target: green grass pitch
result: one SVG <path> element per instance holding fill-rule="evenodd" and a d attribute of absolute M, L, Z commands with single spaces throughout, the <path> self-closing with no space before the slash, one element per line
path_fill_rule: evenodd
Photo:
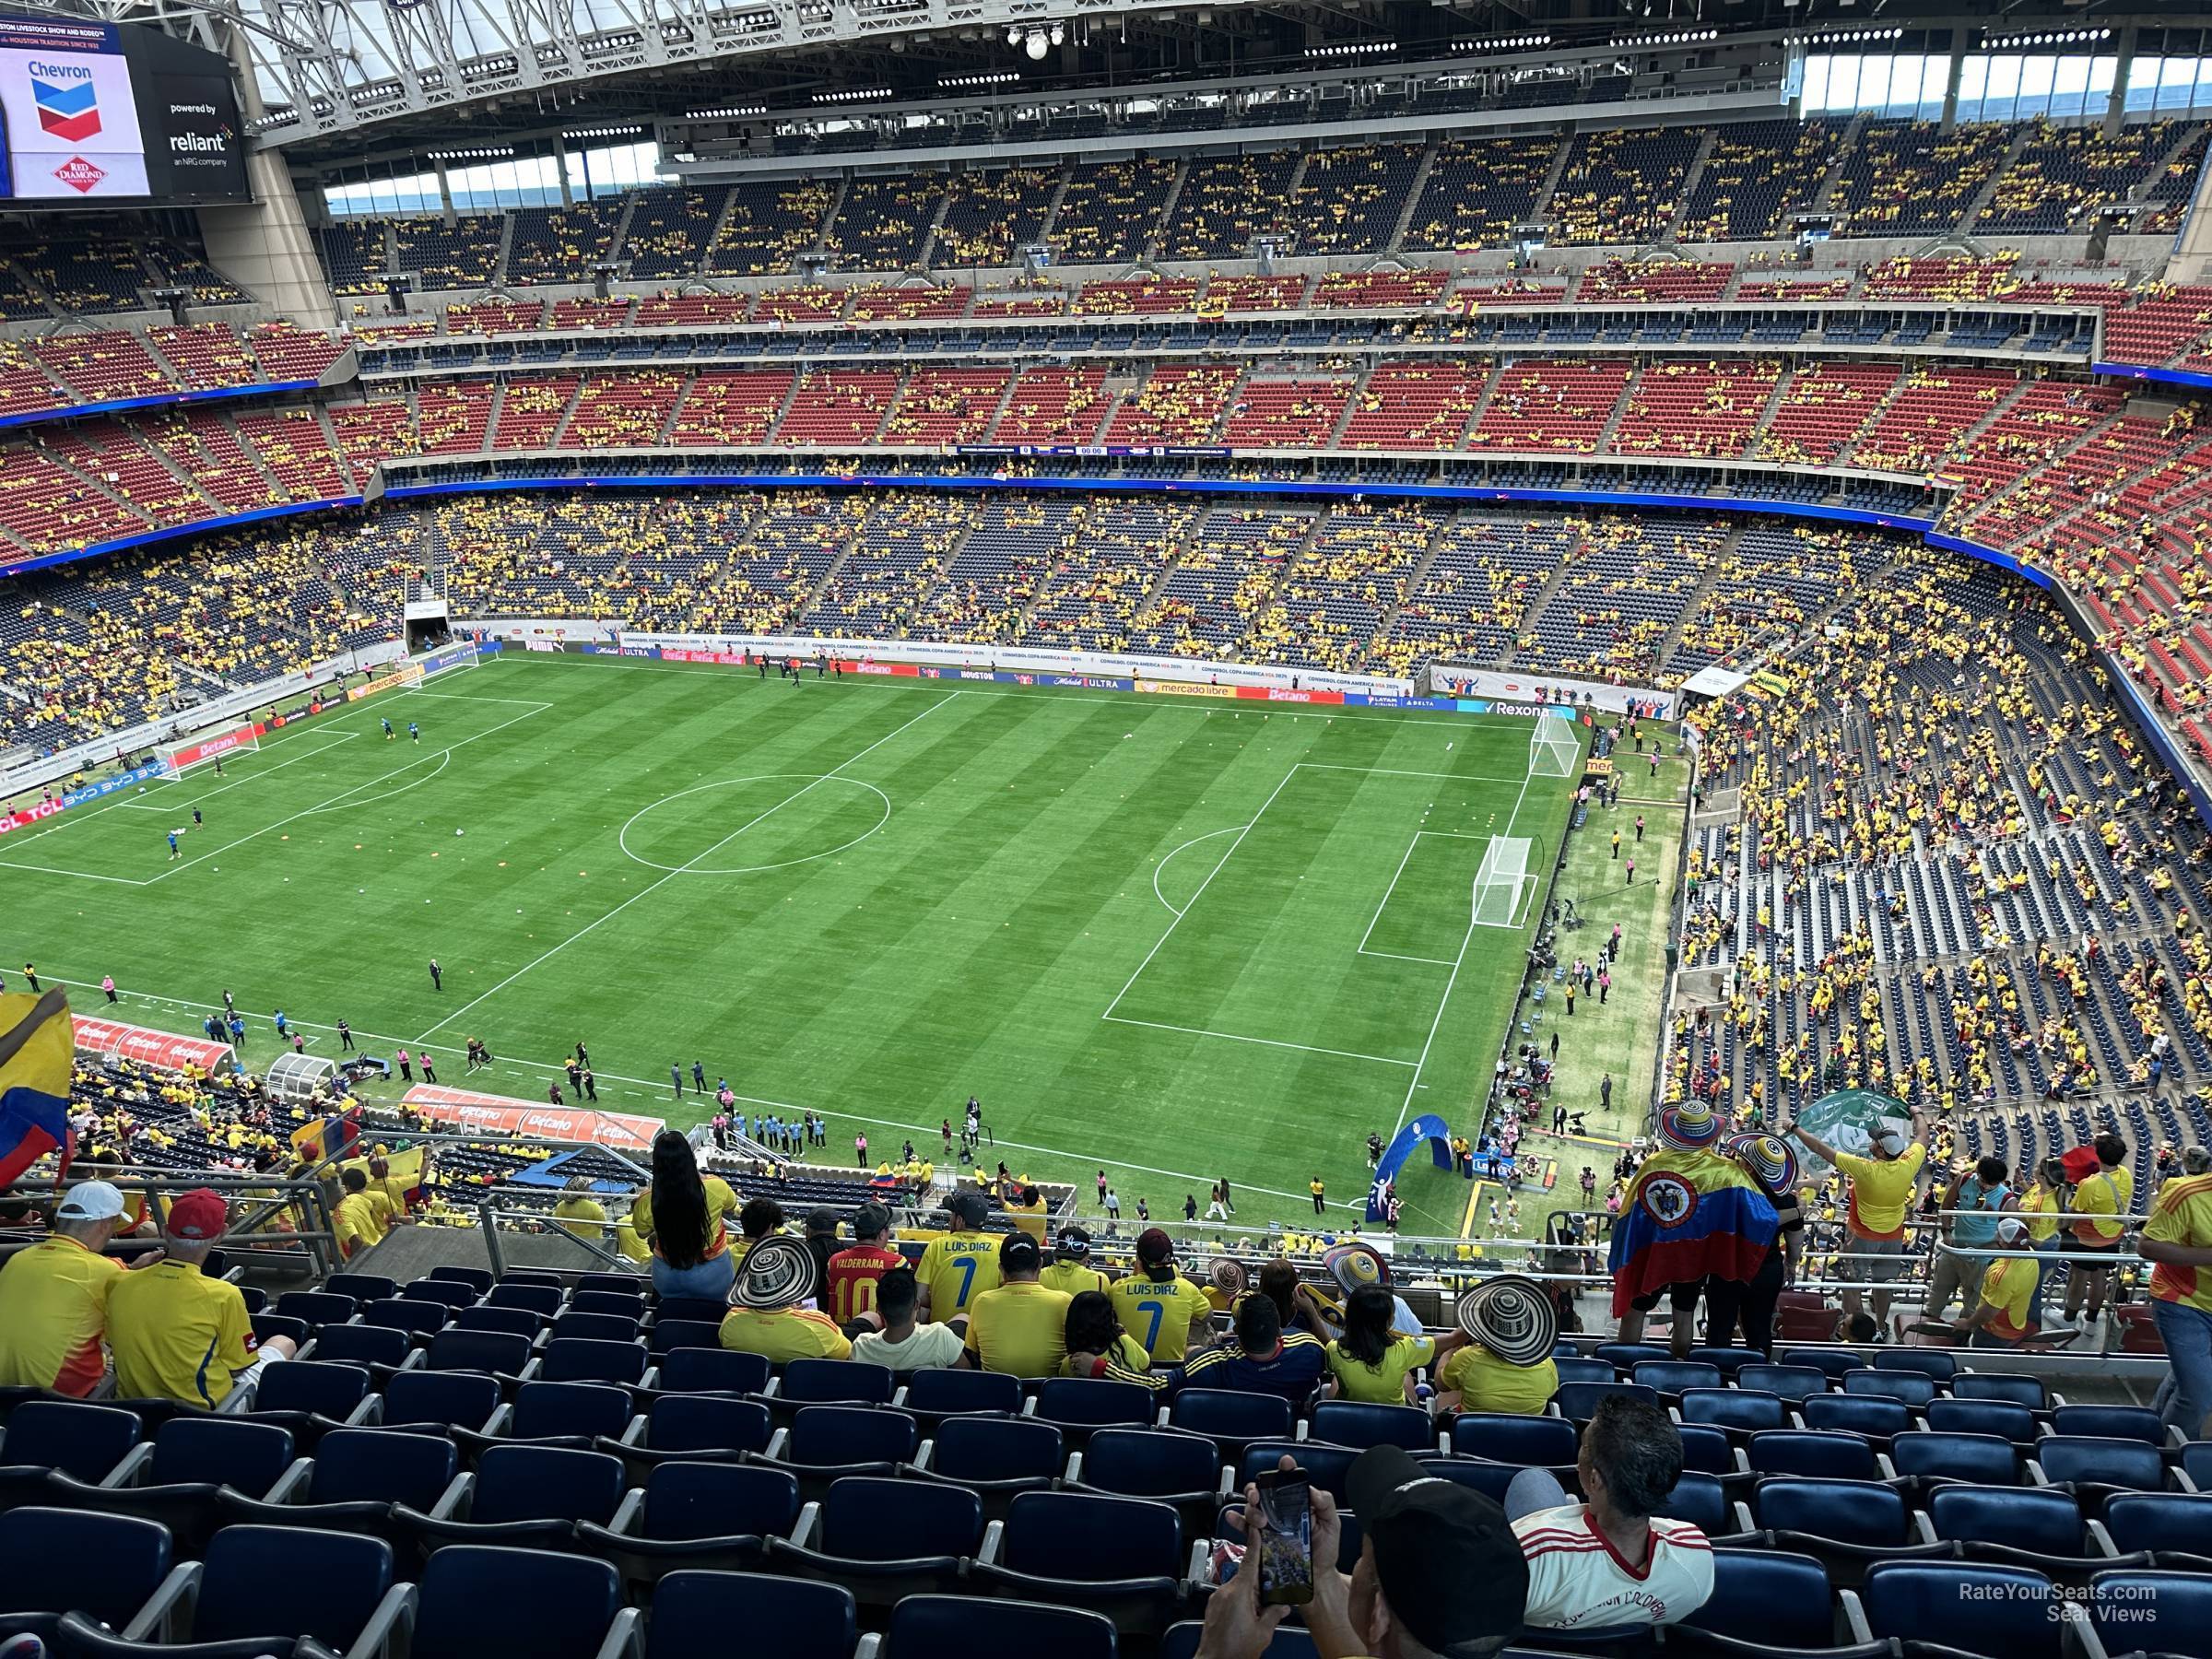
<path fill-rule="evenodd" d="M 1528 777 L 1530 721 L 882 681 L 766 681 L 728 670 L 577 658 L 509 657 L 288 729 L 224 766 L 74 810 L 0 842 L 0 909 L 11 958 L 84 988 L 112 972 L 133 1019 L 190 1031 L 228 986 L 251 1024 L 245 1064 L 272 1058 L 279 1006 L 327 1053 L 343 1016 L 368 1053 L 429 1043 L 455 1084 L 464 1036 L 482 1036 L 500 1062 L 474 1086 L 535 1100 L 575 1041 L 590 1043 L 605 1106 L 697 1122 L 708 1102 L 671 1099 L 667 1067 L 699 1059 L 748 1100 L 820 1110 L 832 1120 L 831 1159 L 847 1162 L 859 1128 L 880 1156 L 911 1135 L 927 1156 L 971 1091 L 1012 1168 L 1089 1187 L 1104 1163 L 1131 1218 L 1139 1195 L 1163 1218 L 1225 1173 L 1238 1188 L 1241 1222 L 1312 1216 L 1305 1182 L 1323 1175 L 1334 1209 L 1364 1197 L 1364 1137 L 1425 1111 L 1470 1125 L 1507 1024 L 1540 893 L 1524 892 L 1512 926 L 1473 925 L 1472 879 L 1492 836 L 1529 838 L 1532 869 L 1548 869 L 1570 808 L 1567 780 Z M 1412 1183 L 1408 1230 L 1458 1233 L 1463 1182 Z M 166 834 L 203 812 L 171 861 Z"/>

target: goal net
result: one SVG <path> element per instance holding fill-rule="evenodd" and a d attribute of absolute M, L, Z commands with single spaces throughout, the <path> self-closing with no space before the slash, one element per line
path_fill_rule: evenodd
<path fill-rule="evenodd" d="M 1527 838 L 1491 837 L 1473 882 L 1473 921 L 1476 925 L 1509 928 L 1516 925 L 1523 891 L 1529 879 L 1529 862 L 1533 842 Z"/>
<path fill-rule="evenodd" d="M 218 760 L 225 756 L 259 749 L 258 730 L 253 724 L 249 723 L 227 732 L 204 734 L 187 742 L 171 746 L 158 752 L 166 777 L 172 782 L 197 768 Z"/>
<path fill-rule="evenodd" d="M 473 640 L 443 648 L 422 658 L 419 664 L 422 677 L 427 679 L 449 671 L 475 667 L 480 665 L 481 655 L 478 645 Z"/>
<path fill-rule="evenodd" d="M 1572 722 L 1547 715 L 1536 719 L 1531 736 L 1528 767 L 1529 775 L 1535 777 L 1567 778 L 1573 776 L 1580 762 L 1581 747 Z"/>

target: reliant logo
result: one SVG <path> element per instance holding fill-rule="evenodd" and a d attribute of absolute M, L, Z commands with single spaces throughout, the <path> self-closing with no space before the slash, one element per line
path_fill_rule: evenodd
<path fill-rule="evenodd" d="M 106 171 L 81 157 L 75 157 L 54 171 L 53 176 L 81 193 L 89 193 L 107 176 Z"/>
<path fill-rule="evenodd" d="M 34 104 L 42 131 L 70 143 L 79 143 L 101 130 L 91 70 L 82 65 L 33 62 L 28 65 Z"/>

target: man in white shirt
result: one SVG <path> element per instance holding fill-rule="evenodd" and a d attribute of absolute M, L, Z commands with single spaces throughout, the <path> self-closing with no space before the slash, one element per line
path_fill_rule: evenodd
<path fill-rule="evenodd" d="M 853 1338 L 853 1359 L 902 1371 L 933 1369 L 959 1369 L 966 1363 L 963 1338 L 959 1328 L 943 1324 L 917 1324 L 918 1282 L 911 1266 L 888 1269 L 875 1283 L 875 1311 L 884 1323 L 881 1332 L 863 1332 Z"/>
<path fill-rule="evenodd" d="M 1533 1630 L 1586 1630 L 1670 1625 L 1696 1611 L 1712 1594 L 1712 1547 L 1698 1526 L 1653 1516 L 1672 1492 L 1683 1470 L 1680 1433 L 1657 1406 L 1618 1396 L 1603 1399 L 1581 1438 L 1577 1474 L 1588 1501 L 1570 1501 L 1558 1481 L 1545 1469 L 1524 1470 L 1509 1487 L 1505 1507 L 1527 1561 L 1530 1579 L 1524 1622 Z"/>

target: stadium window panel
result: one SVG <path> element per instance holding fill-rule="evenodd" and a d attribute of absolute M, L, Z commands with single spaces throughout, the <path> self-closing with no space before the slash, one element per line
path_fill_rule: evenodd
<path fill-rule="evenodd" d="M 2050 114 L 2056 74 L 2061 60 L 2048 55 L 2025 55 L 2020 61 L 2021 73 L 2014 104 L 2013 120 Z"/>

